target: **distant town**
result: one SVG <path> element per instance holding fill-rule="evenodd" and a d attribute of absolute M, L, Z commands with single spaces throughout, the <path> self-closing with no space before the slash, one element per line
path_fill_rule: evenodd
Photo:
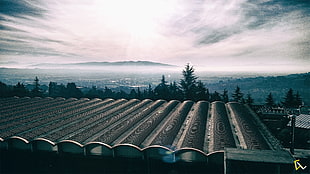
<path fill-rule="evenodd" d="M 22 69 L 0 68 L 0 82 L 12 90 L 17 86 L 21 86 L 25 87 L 25 91 L 31 92 L 35 86 L 35 79 L 37 76 L 41 95 L 55 97 L 59 96 L 66 97 L 92 97 L 104 98 L 108 97 L 117 98 L 121 97 L 126 98 L 153 98 L 151 94 L 145 94 L 153 90 L 159 85 L 163 83 L 163 77 L 167 88 L 180 88 L 180 81 L 182 77 L 181 67 L 179 71 L 165 71 L 159 68 L 158 72 L 151 72 L 144 73 L 140 71 L 127 71 L 121 72 L 102 70 L 91 70 L 69 69 L 70 70 L 59 69 L 55 70 L 51 69 Z M 267 96 L 271 94 L 276 105 L 281 105 L 287 92 L 291 89 L 294 91 L 294 95 L 301 98 L 303 105 L 310 105 L 310 91 L 308 90 L 310 86 L 310 73 L 306 73 L 286 75 L 269 75 L 238 73 L 230 73 L 201 72 L 195 71 L 194 74 L 197 78 L 195 81 L 200 83 L 209 97 L 204 97 L 205 100 L 209 101 L 222 100 L 223 96 L 228 95 L 228 101 L 233 100 L 232 96 L 238 85 L 243 94 L 243 98 L 250 97 L 254 104 L 265 104 Z M 67 88 L 69 83 L 73 85 L 82 93 L 74 96 L 63 95 L 59 92 L 53 93 L 49 86 L 60 88 Z M 3 93 L 2 96 L 7 96 L 9 93 Z M 184 99 L 182 96 L 175 99 Z M 18 95 L 31 95 L 26 93 Z M 11 93 L 10 95 L 17 95 Z M 173 99 L 168 97 L 167 99 Z"/>

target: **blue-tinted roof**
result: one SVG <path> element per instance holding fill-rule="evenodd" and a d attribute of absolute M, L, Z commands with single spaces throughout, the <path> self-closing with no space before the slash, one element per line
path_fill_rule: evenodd
<path fill-rule="evenodd" d="M 109 99 L 96 99 L 30 98 L 0 98 L 0 148 L 27 149 L 47 151 L 57 151 L 61 153 L 71 153 L 107 156 L 116 155 L 130 157 L 140 157 L 144 155 L 149 155 L 155 158 L 159 156 L 169 159 L 176 159 L 175 156 L 187 161 L 202 160 L 210 154 L 218 151 L 222 151 L 226 148 L 270 150 L 276 150 L 281 147 L 275 140 L 253 112 L 245 105 L 233 102 L 229 103 L 217 102 L 210 103 L 205 101 L 194 102 L 190 101 L 181 102 L 174 100 L 168 102 L 163 100 L 152 101 L 147 99 L 142 101 L 135 99 L 130 100 L 122 99 L 117 100 Z"/>
<path fill-rule="evenodd" d="M 297 116 L 296 117 L 295 127 L 299 128 L 310 129 L 310 115 L 305 114 L 301 114 Z M 291 121 L 290 121 L 287 126 L 291 126 Z"/>

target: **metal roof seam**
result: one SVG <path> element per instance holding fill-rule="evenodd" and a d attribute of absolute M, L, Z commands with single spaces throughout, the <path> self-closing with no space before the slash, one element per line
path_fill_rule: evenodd
<path fill-rule="evenodd" d="M 262 136 L 265 140 L 269 146 L 270 149 L 274 150 L 278 150 L 282 149 L 282 147 L 279 141 L 269 132 L 267 127 L 261 122 L 256 114 L 250 109 L 248 105 L 244 105 L 252 116 L 253 120 L 258 127 L 260 129 L 256 129 L 264 136 Z"/>
<path fill-rule="evenodd" d="M 173 147 L 174 136 L 175 138 L 176 136 L 176 135 L 172 133 L 176 132 L 174 130 L 178 131 L 180 127 L 176 124 L 180 123 L 178 124 L 181 126 L 190 108 L 193 104 L 193 102 L 191 101 L 185 101 L 185 102 L 178 104 L 179 105 L 175 107 L 173 111 L 171 111 L 169 116 L 163 120 L 162 119 L 161 125 L 158 126 L 160 127 L 158 130 L 156 134 L 150 143 L 153 145 L 155 144 Z M 170 143 L 165 142 L 165 143 L 166 144 L 161 144 L 164 143 L 163 141 L 167 140 L 167 138 L 170 139 L 168 138 L 172 139 Z"/>
<path fill-rule="evenodd" d="M 124 141 L 127 137 L 128 136 L 133 132 L 134 132 L 137 127 L 137 126 L 142 124 L 150 117 L 157 112 L 158 112 L 159 109 L 163 108 L 168 104 L 166 101 L 162 100 L 157 100 L 149 107 L 144 109 L 141 113 L 137 114 L 137 116 L 135 120 L 131 121 L 132 125 L 133 123 L 132 127 L 128 127 L 127 125 L 127 130 L 120 136 L 113 141 L 112 144 L 118 144 Z M 139 118 L 143 116 L 145 117 L 143 118 Z M 132 120 L 132 118 L 129 118 L 129 120 Z M 134 116 L 133 118 L 135 118 Z"/>
<path fill-rule="evenodd" d="M 62 130 L 65 129 L 66 131 L 71 127 L 75 127 L 76 124 L 91 118 L 96 114 L 99 112 L 101 112 L 100 110 L 102 109 L 107 110 L 105 109 L 110 109 L 104 104 L 106 103 L 97 103 L 97 105 L 92 109 L 77 115 L 75 116 L 82 116 L 77 119 L 75 119 L 71 121 L 63 126 L 60 127 L 59 130 L 55 129 L 51 131 L 50 130 L 46 136 L 45 134 L 44 137 L 49 137 L 48 135 L 53 136 L 52 134 Z M 70 136 L 69 137 L 67 133 L 66 135 L 62 135 L 55 141 L 60 141 L 64 139 L 68 139 Z M 122 102 L 124 101 L 119 101 Z M 74 133 L 76 133 L 75 131 Z"/>
<path fill-rule="evenodd" d="M 103 129 L 97 130 L 98 128 L 94 126 L 98 125 L 98 122 L 96 122 L 90 125 L 89 128 L 90 129 L 96 129 L 96 133 L 95 131 L 91 136 L 83 140 L 83 142 L 93 141 L 105 133 L 111 128 L 117 124 L 121 124 L 119 123 L 121 122 L 129 116 L 136 112 L 136 109 L 140 109 L 147 104 L 151 102 L 147 100 L 142 100 L 144 101 L 137 103 L 139 104 L 132 106 L 133 105 L 129 105 L 126 107 L 124 107 L 128 109 L 124 112 L 115 112 L 101 120 L 100 120 L 99 124 L 101 124 L 100 126 Z M 136 101 L 135 100 L 132 104 L 136 103 Z M 115 114 L 117 115 L 114 115 Z M 108 124 L 110 125 L 107 125 Z"/>
<path fill-rule="evenodd" d="M 208 109 L 206 117 L 206 122 L 205 126 L 206 126 L 204 134 L 205 135 L 204 138 L 204 142 L 203 147 L 202 149 L 204 153 L 208 153 L 209 152 L 209 148 L 207 147 L 209 147 L 210 139 L 210 131 L 209 127 L 211 115 L 211 104 L 210 102 L 206 103 L 208 104 Z"/>
<path fill-rule="evenodd" d="M 176 147 L 177 149 L 180 148 L 184 140 L 186 133 L 189 128 L 190 123 L 193 118 L 194 114 L 194 110 L 195 111 L 197 107 L 197 103 L 194 103 L 191 108 L 187 115 L 186 119 L 185 119 L 183 124 L 177 136 L 176 136 L 174 141 L 172 145 Z"/>
<path fill-rule="evenodd" d="M 171 113 L 171 112 L 175 107 L 175 106 L 179 104 L 181 102 L 174 100 L 168 102 L 167 105 L 157 112 L 153 114 L 146 120 L 138 126 L 136 127 L 135 131 L 131 132 L 131 133 L 128 137 L 127 135 L 126 139 L 122 141 L 124 142 L 122 143 L 127 142 L 140 146 L 145 137 L 149 136 L 149 134 L 158 124 L 164 118 Z"/>
<path fill-rule="evenodd" d="M 173 109 L 172 111 L 168 113 L 168 115 L 163 118 L 161 122 L 160 122 L 150 134 L 150 135 L 146 137 L 146 138 L 141 144 L 142 147 L 147 147 L 147 146 L 151 145 L 154 140 L 158 135 L 164 127 L 168 121 L 172 119 L 171 115 L 175 112 L 173 111 L 177 110 L 178 107 L 180 107 L 180 104 L 177 104 Z"/>
<path fill-rule="evenodd" d="M 193 147 L 202 150 L 204 145 L 204 143 L 205 135 L 207 120 L 207 114 L 209 111 L 209 102 L 203 101 L 199 101 L 198 103 L 197 101 L 197 105 L 196 109 L 193 110 L 193 118 L 190 120 L 188 129 L 187 130 L 183 141 L 181 145 L 181 147 Z M 197 138 L 199 137 L 204 137 L 204 138 Z"/>
<path fill-rule="evenodd" d="M 228 103 L 226 103 L 226 105 L 228 109 L 229 110 L 227 110 L 230 116 L 234 130 L 234 132 L 238 141 L 237 141 L 239 146 L 236 146 L 242 149 L 247 149 L 247 144 L 246 146 L 245 140 L 242 134 L 239 126 L 238 125 L 235 114 L 232 110 L 231 105 L 230 107 L 230 102 Z"/>
<path fill-rule="evenodd" d="M 100 113 L 92 113 L 91 116 L 86 116 L 88 117 L 82 120 L 78 120 L 79 122 L 83 122 L 76 127 L 74 124 L 73 127 L 75 130 L 63 137 L 63 139 L 68 139 L 77 134 L 85 130 L 89 125 L 89 124 L 94 125 L 92 124 L 97 124 L 108 118 L 106 117 L 111 117 L 115 115 L 113 114 L 117 114 L 117 110 L 118 111 L 124 108 L 124 107 L 127 108 L 138 102 L 139 101 L 133 100 L 121 104 L 120 106 L 119 106 L 111 108 L 105 112 L 101 111 L 98 112 Z M 84 127 L 79 127 L 82 125 Z"/>
<path fill-rule="evenodd" d="M 98 100 L 90 100 L 91 104 L 92 102 L 93 104 L 89 106 L 85 105 L 80 105 L 80 106 L 77 112 L 73 113 L 75 112 L 71 113 L 72 112 L 67 113 L 66 117 L 59 117 L 59 119 L 57 120 L 53 120 L 53 122 L 47 122 L 47 125 L 43 125 L 45 126 L 49 125 L 48 129 L 50 130 L 48 131 L 46 131 L 45 134 L 36 135 L 38 136 L 32 138 L 42 137 L 46 137 L 50 138 L 49 134 L 50 135 L 56 132 L 56 133 L 60 131 L 58 130 L 62 130 L 80 120 L 75 119 L 79 117 L 83 118 L 87 118 L 88 117 L 82 117 L 87 115 L 86 114 L 92 111 L 91 108 L 98 108 L 96 107 L 100 106 L 100 102 L 98 104 Z M 53 126 L 57 128 L 51 128 L 50 124 L 51 125 L 55 125 Z M 60 139 L 56 141 L 61 141 L 61 139 Z M 106 103 L 101 103 L 101 104 L 105 104 Z M 81 106 L 85 106 L 86 107 L 81 107 Z M 45 127 L 40 126 L 43 128 Z M 25 132 L 22 133 L 25 134 Z M 88 101 L 87 99 L 86 101 Z M 22 135 L 21 133 L 20 135 Z M 72 120 L 73 119 L 75 120 Z"/>

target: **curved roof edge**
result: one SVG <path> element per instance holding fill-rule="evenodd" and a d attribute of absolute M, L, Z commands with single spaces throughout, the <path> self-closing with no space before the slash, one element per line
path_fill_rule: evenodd
<path fill-rule="evenodd" d="M 33 98 L 42 99 L 46 98 L 49 99 L 54 99 L 69 100 L 67 99 L 76 100 L 81 100 L 88 101 L 95 100 L 99 101 L 110 100 L 116 101 L 117 100 L 123 100 L 128 101 L 132 100 L 143 101 L 143 100 L 158 101 L 156 100 L 167 102 L 173 101 L 184 102 L 196 102 L 192 100 L 189 100 L 189 99 L 182 101 L 184 100 L 175 100 L 177 99 L 172 100 L 156 99 L 152 100 L 147 98 L 142 100 L 136 99 L 131 99 L 119 98 L 121 99 L 107 98 L 102 99 L 100 98 L 89 98 L 85 97 L 79 98 L 71 97 L 67 98 L 61 97 L 30 97 L 28 96 L 22 97 L 15 96 L 11 98 L 17 98 L 15 99 L 21 98 L 25 98 L 29 99 Z M 198 100 L 197 103 L 201 102 L 206 103 L 210 103 L 209 101 L 203 100 Z M 213 101 L 216 102 L 221 102 L 219 101 Z M 227 102 L 230 103 L 234 103 L 232 102 Z M 234 102 L 237 103 L 239 102 Z"/>
<path fill-rule="evenodd" d="M 83 145 L 80 143 L 76 141 L 72 140 L 63 140 L 58 143 L 57 144 L 57 145 L 67 143 L 71 143 L 76 145 L 82 148 L 83 148 Z"/>
<path fill-rule="evenodd" d="M 103 146 L 109 149 L 114 150 L 118 148 L 127 147 L 133 148 L 134 149 L 140 152 L 145 152 L 150 150 L 151 149 L 162 149 L 169 152 L 179 154 L 177 153 L 181 153 L 184 151 L 194 151 L 200 153 L 205 156 L 207 156 L 211 154 L 217 152 L 214 152 L 207 154 L 201 150 L 195 148 L 191 148 L 187 147 L 178 149 L 173 149 L 166 146 L 157 145 L 153 145 L 142 148 L 133 144 L 126 143 L 124 144 L 117 144 L 113 146 L 111 146 L 108 144 L 101 142 L 89 142 L 85 144 L 82 144 L 73 140 L 63 140 L 57 143 L 45 138 L 37 138 L 31 141 L 29 141 L 26 139 L 22 137 L 17 136 L 13 136 L 5 139 L 1 138 L 0 139 L 1 143 L 3 143 L 14 140 L 18 140 L 22 142 L 26 145 L 32 145 L 36 142 L 41 142 L 39 141 L 45 142 L 51 145 L 52 146 L 61 146 L 64 144 L 70 144 L 78 147 L 82 149 L 92 145 L 98 145 Z M 11 146 L 13 145 L 8 145 Z"/>
<path fill-rule="evenodd" d="M 127 143 L 123 143 L 125 144 L 117 144 L 112 147 L 114 150 L 114 148 L 125 147 L 131 147 L 136 149 L 137 150 L 142 152 L 142 149 L 139 147 L 133 144 Z"/>
<path fill-rule="evenodd" d="M 37 138 L 31 141 L 32 144 L 34 141 L 44 141 L 52 145 L 53 146 L 57 145 L 56 144 L 56 143 L 50 140 L 43 138 Z"/>
<path fill-rule="evenodd" d="M 113 147 L 105 143 L 101 142 L 92 141 L 90 142 L 89 142 L 83 145 L 83 147 L 89 146 L 92 145 L 99 145 L 104 146 L 108 148 L 112 149 Z"/>
<path fill-rule="evenodd" d="M 174 152 L 178 154 L 179 153 L 183 153 L 185 150 L 185 152 L 188 151 L 193 151 L 203 154 L 204 156 L 208 156 L 208 154 L 207 154 L 201 150 L 195 148 L 185 147 L 183 148 L 178 149 Z"/>
<path fill-rule="evenodd" d="M 10 140 L 8 141 L 12 140 L 17 139 L 22 141 L 27 144 L 29 144 L 29 141 L 26 139 L 22 137 L 18 136 L 13 136 L 8 138 L 5 140 Z"/>
<path fill-rule="evenodd" d="M 58 147 L 55 145 L 57 144 L 47 139 L 43 138 L 37 138 L 30 142 L 30 143 L 32 146 L 32 150 L 36 152 L 56 152 L 58 151 Z"/>
<path fill-rule="evenodd" d="M 12 136 L 5 140 L 5 142 L 8 142 L 8 146 L 7 147 L 10 151 L 10 149 L 19 150 L 23 150 L 30 151 L 31 149 L 31 145 L 27 139 L 17 136 Z"/>
<path fill-rule="evenodd" d="M 175 152 L 173 150 L 165 146 L 159 145 L 152 145 L 148 146 L 142 149 L 142 151 L 144 151 L 149 149 L 160 148 L 168 151 Z"/>
<path fill-rule="evenodd" d="M 211 104 L 214 103 L 221 103 L 225 104 L 225 102 L 221 101 L 215 101 L 211 102 Z"/>

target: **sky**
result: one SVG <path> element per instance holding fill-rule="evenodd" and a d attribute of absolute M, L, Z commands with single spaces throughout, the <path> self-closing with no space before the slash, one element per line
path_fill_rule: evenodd
<path fill-rule="evenodd" d="M 308 72 L 310 68 L 310 1 L 306 0 L 188 0 L 0 0 L 0 67 L 29 67 L 29 65 L 44 63 L 67 63 L 115 61 L 136 61 L 140 60 L 158 62 L 182 66 L 188 63 L 198 68 L 213 71 L 253 71 Z"/>

